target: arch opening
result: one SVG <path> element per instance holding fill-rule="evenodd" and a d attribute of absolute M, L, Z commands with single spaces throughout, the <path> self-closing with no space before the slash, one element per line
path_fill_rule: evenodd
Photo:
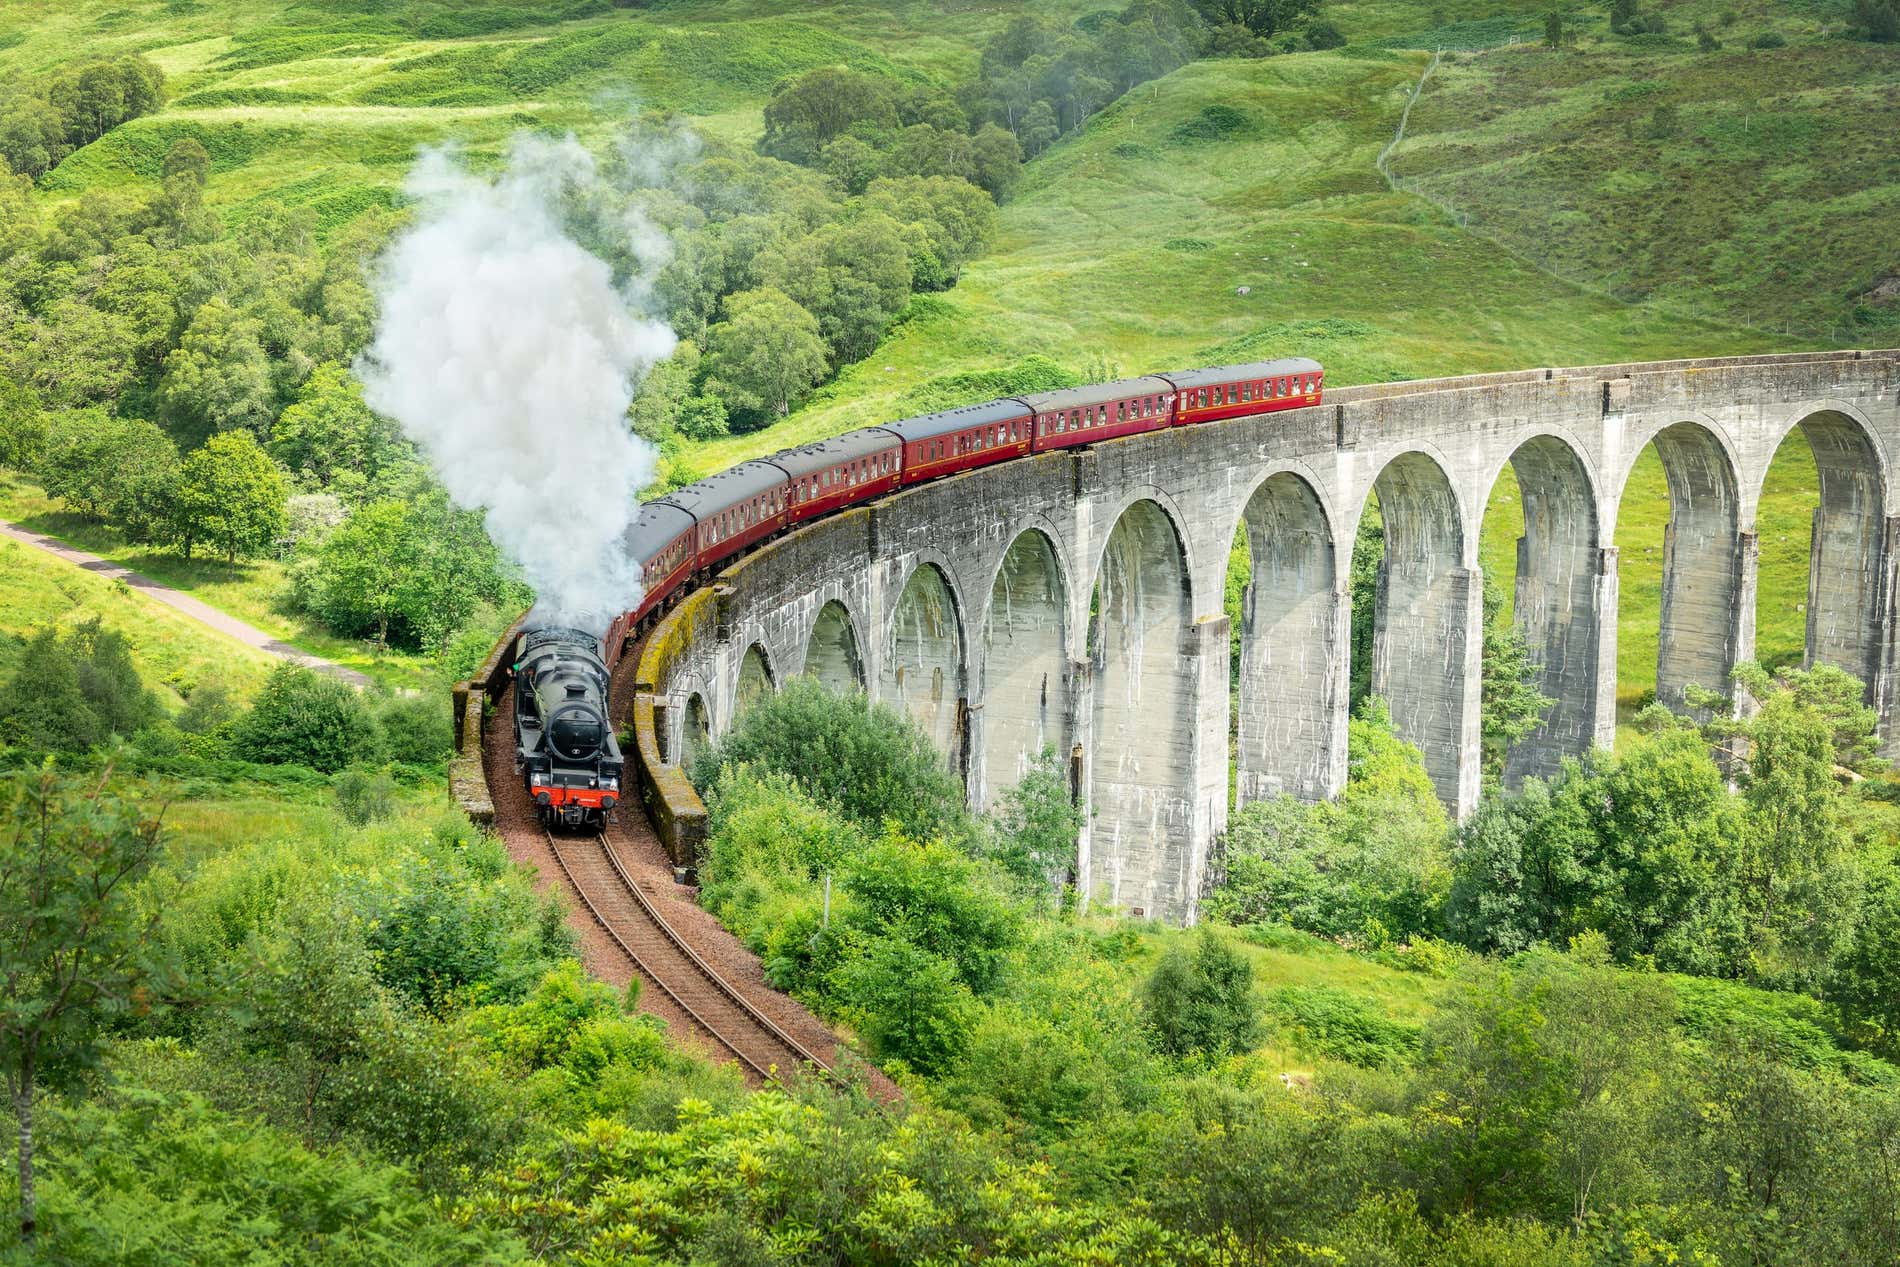
<path fill-rule="evenodd" d="M 1484 572 L 1486 619 L 1496 628 L 1514 629 L 1535 672 L 1533 686 L 1550 701 L 1535 729 L 1500 752 L 1487 735 L 1484 742 L 1487 777 L 1500 774 L 1513 787 L 1525 777 L 1553 775 L 1566 757 L 1580 756 L 1598 743 L 1609 743 L 1613 701 L 1600 698 L 1608 689 L 1601 671 L 1601 560 L 1594 488 L 1580 456 L 1565 442 L 1553 436 L 1538 436 L 1514 451 L 1492 490 L 1481 531 L 1480 556 Z"/>
<path fill-rule="evenodd" d="M 1093 684 L 1093 752 L 1089 755 L 1090 821 L 1081 877 L 1088 896 L 1149 916 L 1172 917 L 1190 911 L 1195 900 L 1191 832 L 1193 808 L 1193 715 L 1198 702 L 1198 677 L 1187 647 L 1192 608 L 1185 553 L 1173 523 L 1155 502 L 1140 501 L 1126 509 L 1110 531 L 1093 589 L 1089 643 Z"/>
<path fill-rule="evenodd" d="M 848 612 L 840 602 L 833 600 L 826 603 L 816 618 L 808 641 L 804 662 L 804 672 L 831 692 L 844 694 L 864 689 L 864 671 L 853 623 Z"/>
<path fill-rule="evenodd" d="M 1759 547 L 1753 657 L 1770 669 L 1790 664 L 1835 666 L 1861 679 L 1870 701 L 1878 659 L 1878 590 L 1885 521 L 1882 470 L 1878 451 L 1859 421 L 1836 411 L 1821 411 L 1803 418 L 1782 440 L 1765 474 L 1755 522 Z"/>
<path fill-rule="evenodd" d="M 1336 792 L 1336 753 L 1341 741 L 1337 682 L 1340 657 L 1348 652 L 1341 644 L 1333 533 L 1316 494 L 1303 479 L 1288 472 L 1270 476 L 1252 495 L 1241 517 L 1249 565 L 1239 603 L 1236 771 L 1236 798 L 1239 804 L 1287 793 L 1310 801 Z"/>
<path fill-rule="evenodd" d="M 755 642 L 749 646 L 741 662 L 734 695 L 733 724 L 737 724 L 756 703 L 775 689 L 768 657 L 762 646 Z"/>
<path fill-rule="evenodd" d="M 1687 712 L 1690 687 L 1728 694 L 1742 634 L 1740 603 L 1743 544 L 1739 532 L 1739 500 L 1735 470 L 1720 440 L 1702 424 L 1681 421 L 1661 429 L 1631 467 L 1617 506 L 1619 715 L 1627 716 L 1651 697 L 1677 712 Z"/>
<path fill-rule="evenodd" d="M 679 766 L 690 768 L 698 757 L 711 743 L 711 728 L 709 714 L 704 698 L 697 692 L 687 697 L 681 721 L 681 734 L 679 746 Z"/>
<path fill-rule="evenodd" d="M 935 747 L 959 774 L 963 768 L 966 724 L 962 632 L 954 596 L 942 572 L 932 564 L 919 566 L 906 584 L 893 615 L 880 680 L 880 698 L 910 715 L 930 738 Z"/>
<path fill-rule="evenodd" d="M 1411 451 L 1395 457 L 1379 472 L 1372 491 L 1380 521 L 1376 572 L 1370 590 L 1370 672 L 1364 677 L 1369 693 L 1384 700 L 1397 733 L 1418 748 L 1441 800 L 1456 813 L 1475 803 L 1478 726 L 1478 692 L 1472 642 L 1480 634 L 1478 578 L 1465 564 L 1460 506 L 1447 476 L 1433 458 Z M 1355 546 L 1355 573 L 1361 559 Z"/>
<path fill-rule="evenodd" d="M 983 626 L 982 751 L 981 778 L 973 801 L 981 809 L 1018 781 L 1046 748 L 1053 748 L 1066 761 L 1071 745 L 1072 674 L 1067 651 L 1067 591 L 1053 547 L 1045 535 L 1032 529 L 1017 536 L 1005 553 L 992 584 Z"/>

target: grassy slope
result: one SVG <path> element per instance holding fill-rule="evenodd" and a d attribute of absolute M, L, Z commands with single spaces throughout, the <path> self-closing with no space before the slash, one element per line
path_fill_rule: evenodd
<path fill-rule="evenodd" d="M 984 36 L 1022 8 L 969 2 L 877 4 L 864 0 L 812 5 L 694 0 L 458 38 L 435 37 L 457 20 L 439 5 L 299 5 L 281 0 L 228 0 L 116 5 L 100 1 L 15 0 L 0 16 L 0 70 L 41 71 L 71 56 L 71 50 L 146 53 L 168 73 L 167 109 L 126 126 L 64 162 L 48 183 L 52 193 L 155 179 L 164 150 L 178 134 L 196 135 L 214 155 L 212 201 L 234 220 L 256 199 L 267 197 L 314 207 L 327 230 L 372 205 L 391 203 L 418 145 L 452 141 L 480 159 L 520 127 L 572 129 L 585 139 L 600 137 L 642 105 L 682 110 L 713 135 L 756 135 L 762 101 L 778 78 L 817 65 L 844 64 L 948 83 L 966 73 Z M 1037 11 L 1081 13 L 1086 5 L 1064 0 Z M 471 20 L 496 7 L 471 2 L 455 7 Z"/>
<path fill-rule="evenodd" d="M 903 395 L 934 376 L 990 368 L 1037 352 L 1082 370 L 1100 356 L 1129 374 L 1234 357 L 1306 350 L 1323 358 L 1335 383 L 1611 359 L 1762 350 L 1768 337 L 1694 322 L 1567 287 L 1450 221 L 1415 198 L 1387 193 L 1372 165 L 1425 61 L 1422 55 L 1376 52 L 1364 56 L 1302 55 L 1252 62 L 1202 62 L 1136 91 L 1038 162 L 1004 212 L 997 248 L 968 268 L 956 289 L 918 306 L 922 313 L 791 419 L 769 430 L 708 446 L 700 457 L 706 470 L 785 444 L 891 416 L 903 408 Z M 1246 133 L 1211 142 L 1182 139 L 1175 130 L 1213 104 L 1233 105 L 1253 121 Z"/>
<path fill-rule="evenodd" d="M 1691 1 L 1657 6 L 1681 35 L 1698 19 L 1720 32 L 1724 48 L 1704 55 L 1688 40 L 1609 38 L 1598 15 L 1586 21 L 1582 45 L 1557 53 L 1536 45 L 1446 58 L 1422 99 L 1393 167 L 1407 185 L 1469 217 L 1472 226 L 1562 274 L 1631 298 L 1663 297 L 1682 309 L 1774 330 L 1809 330 L 1846 342 L 1886 338 L 1880 322 L 1853 325 L 1854 298 L 1899 269 L 1891 233 L 1900 211 L 1900 156 L 1887 141 L 1900 127 L 1900 49 L 1848 42 L 1821 32 L 1839 31 L 1846 5 L 1734 5 Z M 1783 49 L 1751 50 L 1745 44 L 1767 30 L 1789 41 Z M 1723 9 L 1736 15 L 1732 26 L 1720 26 Z M 1900 328 L 1900 312 L 1892 312 L 1885 328 Z"/>
<path fill-rule="evenodd" d="M 119 582 L 74 567 L 17 542 L 0 539 L 0 676 L 10 673 L 17 662 L 23 639 L 47 623 L 66 628 L 95 616 L 128 638 L 135 662 L 145 680 L 164 692 L 173 707 L 199 682 L 216 679 L 240 698 L 247 697 L 262 681 L 272 662 L 263 653 L 229 640 Z"/>
<path fill-rule="evenodd" d="M 395 688 L 429 687 L 437 683 L 431 660 L 420 655 L 376 650 L 370 643 L 332 636 L 307 618 L 284 610 L 285 568 L 272 559 L 233 563 L 200 557 L 187 561 L 173 552 L 127 544 L 117 531 L 62 508 L 33 484 L 0 472 L 0 517 L 132 568 L 195 597 L 299 648 L 363 672 Z M 224 647 L 237 646 L 206 631 L 203 637 Z M 266 665 L 272 662 L 260 652 L 249 653 Z M 202 628 L 179 614 L 176 618 L 196 629 Z"/>

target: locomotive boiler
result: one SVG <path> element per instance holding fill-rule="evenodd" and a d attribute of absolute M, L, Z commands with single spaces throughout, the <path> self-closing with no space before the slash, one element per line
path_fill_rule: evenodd
<path fill-rule="evenodd" d="M 620 799 L 623 759 L 607 713 L 609 674 L 598 638 L 578 629 L 544 626 L 525 629 L 517 638 L 513 667 L 515 691 L 516 764 L 543 824 L 600 828 Z"/>

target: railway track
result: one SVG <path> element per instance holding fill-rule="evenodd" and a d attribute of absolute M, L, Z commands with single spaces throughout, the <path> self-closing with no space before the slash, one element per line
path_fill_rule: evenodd
<path fill-rule="evenodd" d="M 715 1047 L 731 1054 L 754 1080 L 768 1082 L 804 1064 L 835 1078 L 833 1068 L 748 1001 L 684 940 L 624 867 L 604 835 L 563 838 L 543 829 L 551 854 L 582 905 L 646 985 L 663 993 Z"/>

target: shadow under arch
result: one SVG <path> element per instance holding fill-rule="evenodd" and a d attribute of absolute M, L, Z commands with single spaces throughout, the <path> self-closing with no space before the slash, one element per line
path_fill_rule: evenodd
<path fill-rule="evenodd" d="M 710 716 L 703 696 L 694 691 L 685 702 L 681 723 L 678 765 L 689 770 L 703 751 L 710 747 L 712 740 Z"/>
<path fill-rule="evenodd" d="M 1192 609 L 1185 548 L 1171 518 L 1154 502 L 1140 499 L 1127 507 L 1112 526 L 1097 568 L 1089 642 L 1093 692 L 1092 751 L 1089 755 L 1090 821 L 1086 857 L 1079 862 L 1085 894 L 1143 915 L 1175 919 L 1192 909 L 1194 862 L 1191 834 L 1194 802 L 1193 719 L 1199 702 L 1197 662 L 1187 654 Z"/>
<path fill-rule="evenodd" d="M 944 572 L 934 563 L 925 562 L 912 571 L 893 610 L 880 678 L 880 700 L 906 712 L 922 728 L 955 772 L 962 775 L 965 761 L 966 712 L 964 636 L 956 596 Z"/>
<path fill-rule="evenodd" d="M 1519 492 L 1524 531 L 1516 540 L 1511 617 L 1537 670 L 1536 688 L 1552 701 L 1537 729 L 1512 746 L 1503 764 L 1505 783 L 1514 787 L 1527 776 L 1547 777 L 1557 772 L 1565 758 L 1579 756 L 1614 737 L 1614 674 L 1603 672 L 1604 599 L 1596 487 L 1585 461 L 1568 440 L 1546 433 L 1524 441 L 1508 457 Z"/>
<path fill-rule="evenodd" d="M 1054 544 L 1043 530 L 1029 527 L 1018 534 L 1006 549 L 993 580 L 984 613 L 980 775 L 972 801 L 978 809 L 985 808 L 1020 779 L 1047 746 L 1066 763 L 1070 754 L 1073 687 L 1068 649 L 1068 588 Z"/>
<path fill-rule="evenodd" d="M 736 725 L 757 702 L 776 688 L 768 656 L 761 644 L 754 642 L 747 649 L 741 661 L 735 688 L 732 724 Z"/>
<path fill-rule="evenodd" d="M 803 672 L 834 693 L 844 694 L 865 689 L 863 662 L 853 620 L 842 603 L 835 599 L 825 602 L 814 622 L 806 647 Z"/>
<path fill-rule="evenodd" d="M 1386 702 L 1397 734 L 1418 748 L 1439 797 L 1455 815 L 1475 807 L 1478 786 L 1476 761 L 1479 731 L 1476 639 L 1481 637 L 1481 596 L 1477 574 L 1465 566 L 1462 510 L 1452 484 L 1438 461 L 1417 450 L 1396 455 L 1381 469 L 1373 485 L 1384 530 L 1384 552 L 1378 568 L 1372 644 L 1371 691 Z"/>
<path fill-rule="evenodd" d="M 1870 703 L 1879 664 L 1881 562 L 1886 533 L 1885 468 L 1879 447 L 1863 420 L 1841 410 L 1827 407 L 1797 418 L 1780 440 L 1783 445 L 1798 430 L 1812 453 L 1819 496 L 1811 523 L 1803 651 L 1803 665 L 1830 664 L 1861 679 Z"/>
<path fill-rule="evenodd" d="M 1329 518 L 1313 487 L 1299 474 L 1282 471 L 1268 476 L 1254 491 L 1242 512 L 1251 565 L 1241 604 L 1235 800 L 1241 804 L 1282 794 L 1315 801 L 1338 791 L 1343 739 L 1343 658 L 1348 652 L 1340 621 L 1346 603 L 1337 588 L 1334 536 Z"/>
<path fill-rule="evenodd" d="M 1728 695 L 1741 637 L 1742 545 L 1739 532 L 1739 494 L 1736 467 L 1720 435 L 1700 421 L 1681 421 L 1661 427 L 1651 439 L 1664 470 L 1670 517 L 1665 529 L 1657 641 L 1656 699 L 1674 711 L 1688 712 L 1687 693 L 1692 686 Z M 1629 476 L 1626 470 L 1617 503 L 1619 519 L 1623 516 Z"/>

